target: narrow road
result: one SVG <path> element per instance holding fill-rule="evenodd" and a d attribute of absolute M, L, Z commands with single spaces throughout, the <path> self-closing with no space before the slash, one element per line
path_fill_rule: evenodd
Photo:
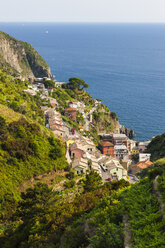
<path fill-rule="evenodd" d="M 124 231 L 124 247 L 127 248 L 132 248 L 133 246 L 131 240 L 131 236 L 130 225 L 128 220 L 128 216 L 126 213 L 123 217 Z"/>

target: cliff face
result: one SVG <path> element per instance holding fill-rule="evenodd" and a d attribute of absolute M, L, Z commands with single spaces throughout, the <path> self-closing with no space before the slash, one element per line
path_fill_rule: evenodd
<path fill-rule="evenodd" d="M 0 65 L 11 73 L 19 73 L 23 75 L 23 76 L 27 78 L 28 77 L 34 78 L 35 77 L 50 77 L 51 75 L 50 69 L 48 65 L 45 61 L 38 53 L 29 43 L 17 40 L 7 34 L 0 31 Z"/>

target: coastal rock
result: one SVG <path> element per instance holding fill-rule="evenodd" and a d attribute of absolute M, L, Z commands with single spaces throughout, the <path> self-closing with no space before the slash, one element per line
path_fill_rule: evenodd
<path fill-rule="evenodd" d="M 0 65 L 11 74 L 20 74 L 26 78 L 43 77 L 51 77 L 51 74 L 50 69 L 48 65 L 45 61 L 38 53 L 29 43 L 17 40 L 9 35 L 0 31 Z"/>
<path fill-rule="evenodd" d="M 127 137 L 131 138 L 135 136 L 135 135 L 134 131 L 126 127 L 122 126 L 120 126 L 120 133 L 122 134 L 126 134 Z"/>

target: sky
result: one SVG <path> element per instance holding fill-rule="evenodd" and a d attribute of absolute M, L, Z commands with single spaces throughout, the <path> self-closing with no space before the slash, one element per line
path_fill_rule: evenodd
<path fill-rule="evenodd" d="M 0 22 L 165 22 L 165 0 L 1 0 L 0 7 L 1 7 Z"/>

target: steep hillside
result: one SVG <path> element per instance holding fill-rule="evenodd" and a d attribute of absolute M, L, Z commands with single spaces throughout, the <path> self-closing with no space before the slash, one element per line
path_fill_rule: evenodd
<path fill-rule="evenodd" d="M 33 248 L 38 247 L 51 248 L 74 248 L 79 247 L 102 248 L 124 248 L 127 241 L 127 232 L 129 232 L 129 247 L 139 248 L 140 247 L 146 248 L 150 247 L 159 248 L 164 248 L 165 239 L 164 232 L 165 225 L 163 216 L 157 196 L 153 189 L 154 181 L 147 178 L 130 187 L 128 182 L 123 180 L 106 183 L 102 186 L 98 176 L 92 172 L 81 182 L 77 183 L 76 187 L 81 184 L 83 189 L 77 192 L 75 196 L 72 200 L 68 201 L 68 196 L 64 190 L 62 196 L 54 192 L 44 184 L 38 184 L 33 188 L 29 189 L 23 194 L 17 210 L 12 218 L 12 223 L 8 223 L 6 232 L 0 236 L 0 240 L 3 248 L 11 247 L 16 248 Z M 163 191 L 164 187 L 164 178 L 160 178 L 159 183 L 160 190 Z"/>
<path fill-rule="evenodd" d="M 23 76 L 28 77 L 34 78 L 35 77 L 49 77 L 50 75 L 50 69 L 48 65 L 45 61 L 38 53 L 29 43 L 17 40 L 14 38 L 5 33 L 0 31 L 0 65 L 4 67 L 2 68 L 8 70 L 11 74 L 17 73 L 21 73 Z"/>
<path fill-rule="evenodd" d="M 30 96 L 23 91 L 27 86 L 28 82 L 23 82 L 14 78 L 1 70 L 0 71 L 0 145 L 0 181 L 1 185 L 0 190 L 0 206 L 1 218 L 7 218 L 11 211 L 13 211 L 17 201 L 20 199 L 20 193 L 17 187 L 26 180 L 31 178 L 41 173 L 47 172 L 56 169 L 62 169 L 67 166 L 65 155 L 65 144 L 61 140 L 55 139 L 51 131 L 45 128 L 44 117 L 40 109 L 40 107 L 43 103 L 39 96 Z"/>
<path fill-rule="evenodd" d="M 147 148 L 147 152 L 151 153 L 151 157 L 153 161 L 160 159 L 161 159 L 165 158 L 165 133 L 161 135 L 158 135 L 152 139 L 151 143 L 149 144 Z"/>

